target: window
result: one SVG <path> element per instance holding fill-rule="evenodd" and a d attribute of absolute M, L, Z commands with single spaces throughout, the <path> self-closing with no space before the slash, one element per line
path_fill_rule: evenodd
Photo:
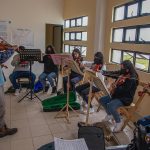
<path fill-rule="evenodd" d="M 69 53 L 69 45 L 64 45 L 64 51 L 65 53 Z"/>
<path fill-rule="evenodd" d="M 87 41 L 87 32 L 82 32 L 82 41 Z"/>
<path fill-rule="evenodd" d="M 141 26 L 139 33 L 139 42 L 142 43 L 149 43 L 150 41 L 150 27 L 146 27 L 142 28 Z"/>
<path fill-rule="evenodd" d="M 87 26 L 88 24 L 88 17 L 83 17 L 82 20 L 82 26 Z"/>
<path fill-rule="evenodd" d="M 82 19 L 80 18 L 79 17 L 76 21 L 76 26 L 81 26 L 82 24 Z"/>
<path fill-rule="evenodd" d="M 134 3 L 136 4 L 132 4 L 127 7 L 127 18 L 131 18 L 137 16 L 138 14 L 138 3 Z"/>
<path fill-rule="evenodd" d="M 141 70 L 148 71 L 149 71 L 149 67 L 150 55 L 142 54 L 138 54 L 137 52 L 136 56 L 136 60 L 135 67 Z"/>
<path fill-rule="evenodd" d="M 126 29 L 125 32 L 125 41 L 129 42 L 136 41 L 136 29 Z"/>
<path fill-rule="evenodd" d="M 150 0 L 144 0 L 146 1 L 142 1 L 141 14 L 142 15 L 146 15 L 150 14 Z"/>
<path fill-rule="evenodd" d="M 87 47 L 83 46 L 82 47 L 81 52 L 82 56 L 86 56 L 87 51 Z"/>
<path fill-rule="evenodd" d="M 134 61 L 133 56 L 134 58 L 134 53 L 125 51 L 123 53 L 123 60 L 130 60 L 133 64 Z"/>
<path fill-rule="evenodd" d="M 65 28 L 69 28 L 70 26 L 70 20 L 66 20 L 65 23 Z"/>
<path fill-rule="evenodd" d="M 115 63 L 121 63 L 121 51 L 117 50 L 112 50 L 112 52 L 111 61 Z"/>
<path fill-rule="evenodd" d="M 113 32 L 113 42 L 122 42 L 123 40 L 123 28 L 119 28 L 121 29 L 114 29 Z"/>
<path fill-rule="evenodd" d="M 78 33 L 76 33 L 76 40 L 81 40 L 82 36 L 82 33 L 80 32 Z"/>
<path fill-rule="evenodd" d="M 75 33 L 70 33 L 70 40 L 75 40 Z"/>
<path fill-rule="evenodd" d="M 75 19 L 72 19 L 71 22 L 71 27 L 75 27 Z"/>
<path fill-rule="evenodd" d="M 72 53 L 74 49 L 74 46 L 70 46 L 70 53 Z"/>
<path fill-rule="evenodd" d="M 65 33 L 65 38 L 63 39 L 68 40 L 69 40 L 69 33 Z"/>
<path fill-rule="evenodd" d="M 120 6 L 122 7 L 116 7 L 115 10 L 114 15 L 115 13 L 114 17 L 114 21 L 123 20 L 124 18 L 124 16 L 125 6 Z"/>

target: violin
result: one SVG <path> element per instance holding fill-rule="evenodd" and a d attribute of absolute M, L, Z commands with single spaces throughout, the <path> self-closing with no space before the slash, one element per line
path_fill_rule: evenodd
<path fill-rule="evenodd" d="M 120 86 L 124 84 L 127 79 L 130 79 L 130 74 L 126 74 L 128 75 L 123 75 L 119 76 L 119 77 L 116 81 L 112 83 L 109 89 L 111 95 L 113 95 L 115 91 L 115 88 L 116 90 L 117 86 Z"/>

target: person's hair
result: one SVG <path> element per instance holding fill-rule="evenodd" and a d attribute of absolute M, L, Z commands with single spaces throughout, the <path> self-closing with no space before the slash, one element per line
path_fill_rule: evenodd
<path fill-rule="evenodd" d="M 19 50 L 25 50 L 25 47 L 23 46 L 19 46 Z"/>
<path fill-rule="evenodd" d="M 75 52 L 79 54 L 79 57 L 81 57 L 81 62 L 82 60 L 81 53 L 79 49 L 77 48 L 75 48 L 72 53 L 72 56 L 74 60 L 75 58 L 74 52 L 75 54 Z"/>
<path fill-rule="evenodd" d="M 120 64 L 124 66 L 124 69 L 128 69 L 130 74 L 131 79 L 133 77 L 134 77 L 138 80 L 139 77 L 135 69 L 135 68 L 130 60 L 125 60 Z"/>
<path fill-rule="evenodd" d="M 104 64 L 104 60 L 103 55 L 101 52 L 96 52 L 94 56 L 94 64 L 102 64 L 103 65 Z"/>
<path fill-rule="evenodd" d="M 49 54 L 55 54 L 55 51 L 53 46 L 52 45 L 48 45 L 46 48 L 45 52 L 47 55 L 49 47 L 51 49 L 51 53 Z"/>

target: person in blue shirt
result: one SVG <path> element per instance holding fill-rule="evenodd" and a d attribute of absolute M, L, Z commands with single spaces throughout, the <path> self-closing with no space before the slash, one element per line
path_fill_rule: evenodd
<path fill-rule="evenodd" d="M 4 74 L 3 74 L 1 65 L 0 66 L 0 138 L 5 137 L 5 136 L 15 134 L 17 132 L 17 128 L 8 128 L 6 124 L 4 119 L 5 111 L 5 107 L 4 92 L 4 83 L 5 81 Z M 5 51 L 0 51 L 0 64 L 4 63 L 5 62 L 12 56 L 14 52 L 14 48 L 10 48 L 12 49 L 3 50 Z"/>

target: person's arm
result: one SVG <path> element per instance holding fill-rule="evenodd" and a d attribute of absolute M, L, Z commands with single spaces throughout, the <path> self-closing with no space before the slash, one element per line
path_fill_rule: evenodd
<path fill-rule="evenodd" d="M 7 49 L 9 50 L 1 51 L 0 52 L 0 62 L 1 64 L 5 62 L 13 55 L 14 51 L 14 49 Z"/>

